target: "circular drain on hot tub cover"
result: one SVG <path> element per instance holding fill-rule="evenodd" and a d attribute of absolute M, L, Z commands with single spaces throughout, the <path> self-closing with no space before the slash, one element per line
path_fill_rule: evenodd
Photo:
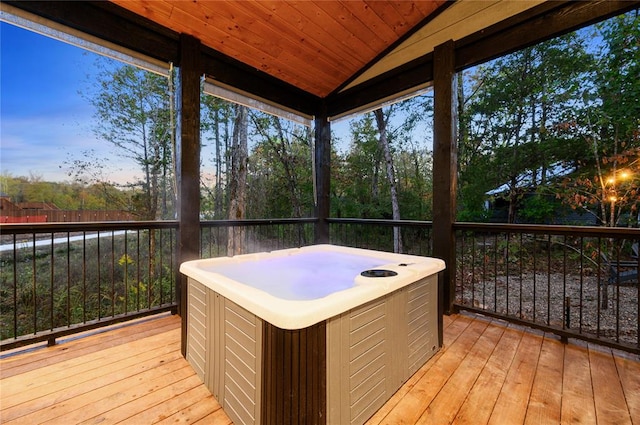
<path fill-rule="evenodd" d="M 361 276 L 368 277 L 389 277 L 396 276 L 398 273 L 394 271 L 390 270 L 380 269 L 369 269 L 371 270 L 366 270 L 362 272 L 361 271 Z"/>

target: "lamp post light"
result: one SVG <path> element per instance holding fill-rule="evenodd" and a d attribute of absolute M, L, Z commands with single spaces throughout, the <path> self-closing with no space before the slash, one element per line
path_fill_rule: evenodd
<path fill-rule="evenodd" d="M 610 212 L 609 227 L 615 227 L 616 222 L 615 215 L 615 205 L 618 200 L 617 185 L 622 182 L 631 178 L 631 173 L 626 170 L 622 170 L 618 172 L 614 168 L 612 176 L 607 179 L 606 182 L 608 186 L 608 198 L 610 205 Z"/>

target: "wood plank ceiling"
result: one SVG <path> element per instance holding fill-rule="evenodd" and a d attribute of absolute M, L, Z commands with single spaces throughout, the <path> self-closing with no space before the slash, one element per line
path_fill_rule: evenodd
<path fill-rule="evenodd" d="M 451 40 L 455 49 L 455 70 L 459 71 L 507 53 L 638 7 L 639 0 L 550 1 L 545 0 L 320 0 L 127 0 L 62 2 L 2 0 L 0 7 L 27 20 L 41 21 L 80 39 L 103 41 L 108 49 L 122 49 L 124 53 L 165 64 L 179 62 L 180 38 L 183 33 L 200 40 L 203 71 L 210 80 L 224 89 L 229 89 L 242 98 L 252 98 L 308 119 L 320 113 L 332 120 L 357 112 L 367 110 L 414 92 L 433 82 L 434 48 Z"/>
<path fill-rule="evenodd" d="M 152 1 L 112 0 L 115 4 L 179 33 L 185 33 L 200 39 L 203 44 L 305 91 L 322 98 L 340 89 L 427 19 L 444 4 L 445 0 L 397 1 L 375 1 L 359 0 L 310 2 L 306 1 L 251 0 L 181 1 L 159 0 Z"/>

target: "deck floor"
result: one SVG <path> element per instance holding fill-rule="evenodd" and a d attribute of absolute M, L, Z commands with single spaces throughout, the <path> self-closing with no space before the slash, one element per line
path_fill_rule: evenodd
<path fill-rule="evenodd" d="M 388 424 L 570 424 L 640 424 L 640 361 L 638 357 L 588 344 L 562 344 L 554 337 L 477 316 L 457 315 L 445 318 L 445 347 L 409 380 L 369 421 L 367 425 Z M 178 316 L 162 315 L 110 330 L 70 340 L 56 346 L 2 354 L 0 362 L 0 421 L 3 425 L 18 424 L 109 424 L 118 423 L 141 424 L 166 423 L 231 424 L 229 419 L 180 354 L 180 324 Z"/>

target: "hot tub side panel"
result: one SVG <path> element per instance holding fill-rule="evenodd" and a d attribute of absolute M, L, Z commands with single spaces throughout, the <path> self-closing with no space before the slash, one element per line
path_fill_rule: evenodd
<path fill-rule="evenodd" d="M 189 279 L 188 294 L 189 308 L 187 346 L 187 359 L 208 388 L 235 424 L 261 424 L 260 414 L 261 410 L 262 351 L 263 320 L 193 279 Z"/>
<path fill-rule="evenodd" d="M 402 289 L 361 306 L 327 321 L 327 423 L 360 425 L 364 423 L 438 350 L 437 333 L 437 276 L 431 276 Z"/>
<path fill-rule="evenodd" d="M 262 352 L 263 321 L 259 318 L 233 302 L 212 291 L 208 290 L 208 304 L 214 308 L 208 326 L 212 343 L 209 347 L 209 355 L 208 362 L 212 367 L 206 382 L 212 383 L 212 392 L 227 414 L 235 424 L 261 424 L 260 412 L 261 408 Z"/>
<path fill-rule="evenodd" d="M 207 334 L 207 313 L 206 294 L 208 290 L 205 286 L 195 280 L 189 279 L 187 300 L 188 298 L 187 343 L 186 358 L 202 381 L 205 381 Z"/>
<path fill-rule="evenodd" d="M 418 371 L 438 350 L 440 346 L 438 339 L 438 285 L 437 276 L 432 276 L 417 283 L 407 288 L 407 314 L 408 332 L 407 336 L 408 340 L 408 378 Z"/>
<path fill-rule="evenodd" d="M 263 425 L 326 425 L 326 325 L 324 321 L 306 328 L 294 330 L 284 330 L 264 321 L 263 348 L 262 420 Z"/>

